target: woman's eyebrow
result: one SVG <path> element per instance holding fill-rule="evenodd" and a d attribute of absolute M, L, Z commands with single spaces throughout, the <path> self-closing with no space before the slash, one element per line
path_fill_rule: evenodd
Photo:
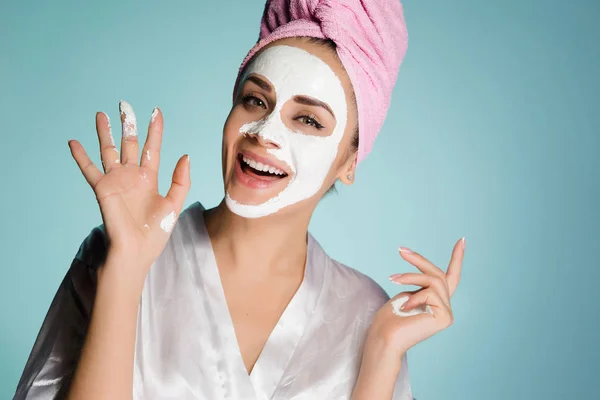
<path fill-rule="evenodd" d="M 247 78 L 247 81 L 250 81 L 254 83 L 262 89 L 270 93 L 272 92 L 272 88 L 270 84 L 256 75 L 252 75 Z"/>
<path fill-rule="evenodd" d="M 329 106 L 325 103 L 316 99 L 310 97 L 299 95 L 295 96 L 294 97 L 294 101 L 301 104 L 312 106 L 316 106 L 324 108 L 327 111 L 335 118 L 335 116 L 333 112 Z"/>

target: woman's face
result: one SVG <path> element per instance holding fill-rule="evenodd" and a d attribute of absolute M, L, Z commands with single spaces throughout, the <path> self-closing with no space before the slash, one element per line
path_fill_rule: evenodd
<path fill-rule="evenodd" d="M 278 41 L 266 46 L 247 66 L 240 80 L 236 98 L 224 127 L 223 144 L 223 170 L 227 206 L 233 212 L 247 218 L 255 218 L 301 208 L 312 211 L 319 200 L 338 178 L 347 183 L 347 175 L 354 167 L 355 154 L 349 154 L 350 144 L 357 122 L 351 84 L 340 62 L 331 50 L 322 45 L 293 38 Z"/>

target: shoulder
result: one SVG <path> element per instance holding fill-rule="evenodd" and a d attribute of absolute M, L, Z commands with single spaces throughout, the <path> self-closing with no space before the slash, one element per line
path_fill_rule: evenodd
<path fill-rule="evenodd" d="M 309 236 L 313 254 L 311 259 L 315 261 L 324 262 L 326 273 L 324 279 L 324 289 L 326 294 L 327 302 L 331 307 L 341 306 L 344 308 L 352 307 L 359 314 L 360 309 L 370 315 L 379 309 L 389 300 L 389 296 L 381 286 L 373 279 L 365 274 L 334 259 L 326 253 L 314 237 Z"/>
<path fill-rule="evenodd" d="M 104 262 L 108 247 L 108 241 L 104 225 L 102 223 L 101 225 L 94 227 L 81 244 L 75 256 L 75 260 L 79 261 L 86 265 L 95 269 L 99 267 Z"/>
<path fill-rule="evenodd" d="M 334 259 L 330 258 L 332 284 L 339 287 L 337 290 L 342 290 L 346 295 L 355 297 L 370 307 L 379 308 L 389 300 L 389 296 L 385 291 L 375 280 L 363 273 Z"/>
<path fill-rule="evenodd" d="M 196 225 L 204 219 L 203 214 L 205 208 L 200 202 L 196 201 L 184 209 L 180 214 L 176 225 L 174 231 L 181 228 L 185 225 L 191 224 Z"/>

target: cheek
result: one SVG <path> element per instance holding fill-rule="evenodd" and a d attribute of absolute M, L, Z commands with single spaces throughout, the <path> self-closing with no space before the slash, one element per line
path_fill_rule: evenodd
<path fill-rule="evenodd" d="M 231 145 L 237 141 L 241 135 L 240 134 L 239 129 L 241 125 L 237 122 L 235 109 L 233 109 L 228 116 L 225 122 L 223 130 L 223 150 L 224 152 L 231 147 Z"/>
<path fill-rule="evenodd" d="M 323 187 L 329 185 L 332 176 L 331 169 L 335 162 L 336 156 L 336 147 L 331 137 L 325 138 L 301 136 L 295 136 L 295 140 L 291 143 L 294 147 L 293 154 L 295 161 L 295 165 L 297 172 L 296 186 L 304 188 L 300 191 L 310 196 L 320 191 Z"/>
<path fill-rule="evenodd" d="M 348 159 L 352 155 L 349 153 L 350 141 L 351 139 L 347 138 L 348 133 L 347 131 L 344 136 L 338 145 L 337 152 L 334 160 L 330 168 L 325 182 L 328 189 L 336 180 L 337 180 L 338 176 L 344 167 Z"/>
<path fill-rule="evenodd" d="M 235 161 L 235 144 L 241 136 L 239 132 L 239 124 L 236 123 L 235 112 L 236 111 L 232 110 L 226 120 L 223 128 L 222 145 L 222 171 L 225 181 L 227 181 L 226 175 L 230 175 L 228 171 L 233 171 L 233 161 Z"/>

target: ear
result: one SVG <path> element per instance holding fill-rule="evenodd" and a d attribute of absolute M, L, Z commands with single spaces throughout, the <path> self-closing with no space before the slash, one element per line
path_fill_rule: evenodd
<path fill-rule="evenodd" d="M 355 178 L 355 172 L 357 164 L 357 156 L 358 152 L 356 151 L 350 156 L 342 166 L 339 173 L 338 178 L 342 183 L 346 185 L 350 185 L 354 182 Z"/>

